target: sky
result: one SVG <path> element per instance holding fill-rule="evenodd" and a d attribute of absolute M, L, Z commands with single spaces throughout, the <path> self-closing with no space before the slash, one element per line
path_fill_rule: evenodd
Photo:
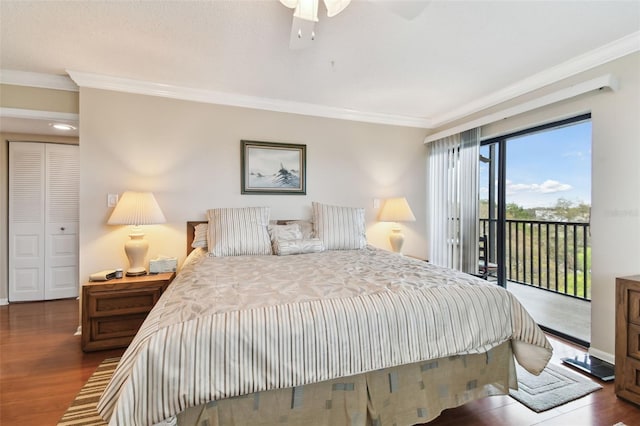
<path fill-rule="evenodd" d="M 275 148 L 260 148 L 252 147 L 251 152 L 248 156 L 248 167 L 250 172 L 258 172 L 270 176 L 278 172 L 282 166 L 289 170 L 294 170 L 298 171 L 300 168 L 300 151 Z"/>
<path fill-rule="evenodd" d="M 526 208 L 555 206 L 558 199 L 563 198 L 576 203 L 591 204 L 591 122 L 587 121 L 568 126 L 510 139 L 507 144 L 507 203 L 515 203 Z M 480 163 L 480 199 L 488 199 L 488 164 Z M 487 155 L 488 147 L 481 147 L 481 154 Z"/>

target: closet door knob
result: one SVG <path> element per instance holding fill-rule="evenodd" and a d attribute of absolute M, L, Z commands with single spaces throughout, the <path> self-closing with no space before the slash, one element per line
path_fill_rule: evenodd
<path fill-rule="evenodd" d="M 63 231 L 65 230 L 65 227 L 61 227 L 60 230 Z"/>

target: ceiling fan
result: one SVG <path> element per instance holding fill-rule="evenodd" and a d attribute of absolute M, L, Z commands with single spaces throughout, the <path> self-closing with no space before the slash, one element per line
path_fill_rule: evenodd
<path fill-rule="evenodd" d="M 318 14 L 319 0 L 279 0 L 283 5 L 294 10 L 290 39 L 290 49 L 302 49 L 310 46 L 316 38 L 315 29 L 315 23 L 318 22 Z M 421 13 L 431 0 L 418 1 L 412 0 L 368 0 L 368 1 L 381 4 L 394 13 L 406 19 L 410 20 L 416 17 Z M 350 4 L 351 0 L 322 0 L 326 8 L 328 17 L 332 17 L 340 13 Z"/>

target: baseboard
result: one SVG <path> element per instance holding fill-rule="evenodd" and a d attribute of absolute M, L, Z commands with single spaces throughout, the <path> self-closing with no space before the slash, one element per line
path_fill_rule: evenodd
<path fill-rule="evenodd" d="M 593 347 L 590 347 L 588 353 L 589 351 L 589 354 L 596 358 L 600 359 L 609 363 L 615 365 L 615 357 L 614 355 L 597 349 Z"/>
<path fill-rule="evenodd" d="M 7 305 L 8 305 L 8 298 L 0 298 L 0 306 Z"/>

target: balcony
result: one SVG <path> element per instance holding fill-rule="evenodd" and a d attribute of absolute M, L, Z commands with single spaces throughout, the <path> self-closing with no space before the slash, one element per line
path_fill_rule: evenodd
<path fill-rule="evenodd" d="M 520 302 L 527 310 L 538 324 L 547 329 L 569 338 L 585 346 L 590 342 L 591 305 L 590 301 L 570 297 L 560 294 L 539 289 L 534 287 L 513 282 L 507 282 L 507 289 L 513 293 Z"/>
<path fill-rule="evenodd" d="M 510 220 L 505 223 L 505 269 L 508 288 L 526 308 L 537 322 L 544 327 L 584 343 L 590 342 L 591 250 L 589 238 L 589 224 L 580 222 L 561 222 L 530 220 Z M 480 234 L 487 236 L 488 246 L 487 252 L 489 261 L 495 262 L 496 242 L 495 223 L 486 219 L 480 219 Z"/>

